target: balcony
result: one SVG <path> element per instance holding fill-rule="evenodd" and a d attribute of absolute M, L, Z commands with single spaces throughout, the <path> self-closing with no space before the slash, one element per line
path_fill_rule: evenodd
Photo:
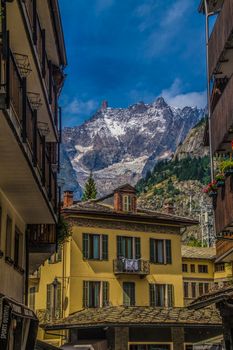
<path fill-rule="evenodd" d="M 60 319 L 62 317 L 62 313 L 61 308 L 56 308 L 54 309 L 40 309 L 36 310 L 36 314 L 38 318 L 40 324 L 45 324 L 53 321 L 56 320 Z"/>
<path fill-rule="evenodd" d="M 140 259 L 132 259 L 120 258 L 113 261 L 113 270 L 115 275 L 120 275 L 124 274 L 144 276 L 148 275 L 150 272 L 150 266 L 149 261 L 144 260 Z"/>
<path fill-rule="evenodd" d="M 233 233 L 231 234 L 231 233 L 226 235 L 226 233 L 221 240 L 221 238 L 217 240 L 216 245 L 216 262 L 229 262 L 231 263 L 233 259 Z"/>
<path fill-rule="evenodd" d="M 223 63 L 222 57 L 224 50 L 228 49 L 227 43 L 230 37 L 233 30 L 233 4 L 232 0 L 225 0 L 221 11 L 217 19 L 212 33 L 209 40 L 209 75 L 211 78 L 214 72 L 215 72 L 217 67 Z"/>
<path fill-rule="evenodd" d="M 54 67 L 50 59 L 46 48 L 46 44 L 49 43 L 48 47 L 55 44 L 49 42 L 46 33 L 41 24 L 38 14 L 36 5 L 37 5 L 36 1 L 32 0 L 25 0 L 20 2 L 20 6 L 22 7 L 22 11 L 25 15 L 26 21 L 28 24 L 28 29 L 31 39 L 31 44 L 36 55 L 34 55 L 37 68 L 41 81 L 42 81 L 43 91 L 48 109 L 48 114 L 50 114 L 51 121 L 55 132 L 58 133 L 58 124 L 57 101 L 57 97 L 59 89 L 59 85 L 63 85 L 60 81 L 58 84 L 58 88 L 56 88 L 56 83 L 53 74 Z M 53 38 L 54 42 L 56 40 Z M 64 75 L 61 73 L 62 77 Z"/>
<path fill-rule="evenodd" d="M 212 113 L 212 132 L 211 130 L 212 135 L 212 139 L 213 153 L 221 151 L 226 152 L 232 151 L 231 148 L 231 141 L 233 138 L 232 134 L 230 135 L 228 134 L 232 133 L 233 123 L 233 104 L 232 100 L 233 92 L 233 75 L 228 82 Z"/>
<path fill-rule="evenodd" d="M 233 227 L 233 178 L 232 176 L 228 176 L 225 180 L 225 186 L 221 188 L 218 189 L 218 194 L 216 200 L 215 218 L 216 228 L 216 234 L 218 235 L 222 232 L 227 230 Z"/>
<path fill-rule="evenodd" d="M 38 225 L 28 225 L 29 252 L 29 260 L 30 272 L 31 274 L 38 269 L 41 264 L 49 258 L 51 254 L 55 251 L 56 245 L 56 225 L 36 224 Z"/>
<path fill-rule="evenodd" d="M 38 125 L 37 118 L 37 110 L 33 110 L 26 89 L 26 78 L 22 78 L 13 55 L 11 51 L 9 57 L 8 69 L 9 81 L 7 89 L 7 98 L 8 104 L 11 109 L 14 116 L 15 124 L 16 129 L 21 140 L 25 147 L 27 155 L 39 178 L 39 180 L 44 188 L 48 199 L 55 213 L 57 212 L 57 189 L 56 170 L 54 165 L 58 165 L 58 156 L 57 143 L 46 143 L 46 139 Z"/>

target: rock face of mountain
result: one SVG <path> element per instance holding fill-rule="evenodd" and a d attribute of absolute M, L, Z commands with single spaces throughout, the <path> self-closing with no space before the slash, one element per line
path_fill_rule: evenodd
<path fill-rule="evenodd" d="M 177 147 L 184 139 L 191 128 L 203 117 L 204 111 L 196 108 L 186 107 L 182 109 L 171 107 L 161 97 L 151 104 L 145 104 L 141 102 L 126 108 L 113 108 L 107 107 L 107 102 L 102 106 L 91 119 L 79 126 L 70 128 L 63 129 L 63 137 L 64 149 L 70 161 L 75 172 L 76 179 L 81 187 L 83 187 L 91 170 L 95 179 L 99 195 L 105 194 L 109 192 L 114 188 L 124 183 L 128 182 L 134 185 L 147 171 L 151 169 L 158 160 L 168 158 L 174 153 Z"/>

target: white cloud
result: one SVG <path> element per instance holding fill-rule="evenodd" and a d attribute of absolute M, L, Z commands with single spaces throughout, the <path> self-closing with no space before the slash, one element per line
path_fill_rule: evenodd
<path fill-rule="evenodd" d="M 82 101 L 76 98 L 74 98 L 71 102 L 66 104 L 63 110 L 64 110 L 64 114 L 73 115 L 77 114 L 78 115 L 82 114 L 84 115 L 88 115 L 94 111 L 98 106 L 98 103 L 94 100 L 92 100 Z"/>
<path fill-rule="evenodd" d="M 158 26 L 154 25 L 156 24 L 155 20 L 152 24 L 151 20 L 149 21 L 150 17 L 145 16 L 144 22 L 140 23 L 139 30 L 140 30 L 148 27 L 148 23 L 151 23 L 154 28 L 149 37 L 146 43 L 146 53 L 148 57 L 155 57 L 159 55 L 171 45 L 171 43 L 173 47 L 177 36 L 180 35 L 183 24 L 182 20 L 192 4 L 192 2 L 187 0 L 176 0 L 163 14 L 162 18 Z"/>
<path fill-rule="evenodd" d="M 103 11 L 107 10 L 109 8 L 114 4 L 115 0 L 97 0 L 96 3 L 96 9 L 98 14 Z"/>
<path fill-rule="evenodd" d="M 179 0 L 175 2 L 174 3 L 168 10 L 165 14 L 161 23 L 162 26 L 170 26 L 175 24 L 173 23 L 178 23 L 180 19 L 184 16 L 186 11 L 188 10 L 190 6 L 190 2 L 186 0 Z"/>
<path fill-rule="evenodd" d="M 186 106 L 196 107 L 201 108 L 205 108 L 207 103 L 206 96 L 206 91 L 199 91 L 201 92 L 196 91 L 185 93 L 182 92 L 182 85 L 183 85 L 180 79 L 175 79 L 171 86 L 167 89 L 162 90 L 159 96 L 163 96 L 163 97 L 169 105 L 173 106 L 174 107 L 183 108 Z"/>

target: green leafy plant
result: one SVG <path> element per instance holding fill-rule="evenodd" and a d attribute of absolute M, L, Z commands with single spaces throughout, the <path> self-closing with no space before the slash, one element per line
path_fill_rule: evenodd
<path fill-rule="evenodd" d="M 62 245 L 64 243 L 69 239 L 72 234 L 72 229 L 71 224 L 67 222 L 63 216 L 60 216 L 57 226 L 57 239 L 58 245 Z"/>
<path fill-rule="evenodd" d="M 233 161 L 232 159 L 229 159 L 222 161 L 219 166 L 219 168 L 221 172 L 226 174 L 232 171 L 233 171 Z"/>

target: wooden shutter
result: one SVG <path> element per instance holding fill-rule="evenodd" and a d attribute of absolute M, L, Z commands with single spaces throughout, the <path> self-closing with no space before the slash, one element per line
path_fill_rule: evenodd
<path fill-rule="evenodd" d="M 108 235 L 102 235 L 102 260 L 108 260 Z"/>
<path fill-rule="evenodd" d="M 154 245 L 154 239 L 151 239 L 150 237 L 150 262 L 155 262 L 155 258 Z"/>
<path fill-rule="evenodd" d="M 168 307 L 173 307 L 174 305 L 174 286 L 172 284 L 168 284 L 167 287 L 168 296 L 167 297 L 168 303 Z"/>
<path fill-rule="evenodd" d="M 167 240 L 165 241 L 166 247 L 166 263 L 168 264 L 172 264 L 172 259 L 171 244 L 171 240 Z"/>
<path fill-rule="evenodd" d="M 85 233 L 83 233 L 83 257 L 84 259 L 88 259 L 89 257 L 89 235 Z"/>
<path fill-rule="evenodd" d="M 141 257 L 141 248 L 140 239 L 141 238 L 137 237 L 135 239 L 135 257 L 136 259 L 140 259 Z"/>
<path fill-rule="evenodd" d="M 11 253 L 12 249 L 11 247 L 12 243 L 12 219 L 8 216 L 7 215 L 6 232 L 6 246 L 5 251 L 6 249 L 6 255 L 7 257 L 11 257 Z"/>
<path fill-rule="evenodd" d="M 103 282 L 102 283 L 103 291 L 102 298 L 103 296 L 102 305 L 104 306 L 108 306 L 109 304 L 109 282 L 105 281 Z"/>
<path fill-rule="evenodd" d="M 122 245 L 122 236 L 117 236 L 117 257 L 120 258 L 118 257 L 123 256 Z"/>
<path fill-rule="evenodd" d="M 87 281 L 83 281 L 83 307 L 86 308 L 89 306 L 88 303 L 88 291 L 89 283 Z"/>
<path fill-rule="evenodd" d="M 47 284 L 47 291 L 46 306 L 47 310 L 51 310 L 52 308 L 52 288 L 53 288 L 52 284 Z"/>
<path fill-rule="evenodd" d="M 56 310 L 56 315 L 59 317 L 61 317 L 62 302 L 61 297 L 62 299 L 61 288 L 61 284 L 60 281 L 57 285 L 56 294 L 56 301 L 57 305 L 55 306 Z"/>
<path fill-rule="evenodd" d="M 149 284 L 149 288 L 150 300 L 150 305 L 151 307 L 155 307 L 156 306 L 155 303 L 155 289 L 153 284 Z"/>

